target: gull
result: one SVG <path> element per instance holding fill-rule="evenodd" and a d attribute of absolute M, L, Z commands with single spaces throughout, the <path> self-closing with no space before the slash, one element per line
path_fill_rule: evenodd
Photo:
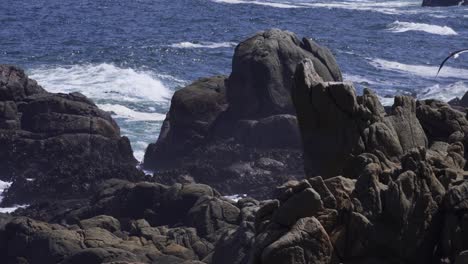
<path fill-rule="evenodd" d="M 437 77 L 442 68 L 446 62 L 448 60 L 452 57 L 454 57 L 456 59 L 463 53 L 468 52 L 468 49 L 464 49 L 460 50 L 453 52 L 447 57 L 443 60 L 440 66 L 436 75 L 436 77 Z"/>

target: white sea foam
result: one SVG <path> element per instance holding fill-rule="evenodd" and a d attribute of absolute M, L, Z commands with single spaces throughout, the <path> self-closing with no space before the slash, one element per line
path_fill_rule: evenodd
<path fill-rule="evenodd" d="M 235 202 L 237 202 L 242 199 L 248 196 L 245 194 L 234 194 L 236 195 L 223 196 L 226 198 Z"/>
<path fill-rule="evenodd" d="M 270 1 L 258 0 L 209 0 L 216 3 L 237 4 L 249 4 L 267 6 L 279 8 L 317 8 L 340 9 L 376 12 L 393 15 L 414 14 L 429 12 L 434 13 L 439 11 L 436 10 L 424 9 L 420 8 L 420 2 L 412 1 L 393 1 L 357 0 L 336 1 L 324 0 L 313 0 L 291 1 L 276 1 L 268 0 Z"/>
<path fill-rule="evenodd" d="M 1 207 L 0 209 L 0 213 L 11 213 L 15 211 L 20 208 L 25 208 L 30 205 L 15 205 L 17 206 L 9 207 Z"/>
<path fill-rule="evenodd" d="M 379 100 L 383 106 L 392 106 L 394 102 L 394 97 L 386 97 L 378 96 Z"/>
<path fill-rule="evenodd" d="M 0 180 L 0 202 L 2 201 L 3 197 L 3 195 L 2 195 L 4 191 L 10 187 L 12 183 L 11 182 L 7 182 L 3 181 Z"/>
<path fill-rule="evenodd" d="M 389 23 L 388 29 L 389 31 L 397 33 L 401 33 L 411 31 L 419 31 L 428 33 L 432 34 L 443 35 L 458 35 L 458 33 L 456 32 L 451 28 L 447 26 L 443 26 L 420 23 L 406 22 L 404 22 L 396 21 L 390 24 Z"/>
<path fill-rule="evenodd" d="M 140 162 L 142 162 L 144 158 L 146 147 L 147 149 L 148 143 L 146 142 L 141 141 L 137 141 L 133 143 L 134 153 L 135 158 Z M 152 174 L 151 172 L 150 174 Z"/>
<path fill-rule="evenodd" d="M 43 67 L 31 70 L 30 77 L 36 80 L 46 89 L 51 92 L 62 92 L 66 93 L 75 92 L 80 92 L 89 97 L 95 99 L 112 99 L 122 101 L 144 101 L 167 102 L 171 95 L 171 91 L 163 83 L 156 74 L 150 71 L 141 71 L 128 68 L 121 68 L 111 64 L 103 63 L 101 64 L 94 64 L 76 65 L 67 67 L 63 66 L 55 67 Z"/>
<path fill-rule="evenodd" d="M 140 112 L 133 110 L 125 106 L 117 104 L 98 104 L 98 107 L 105 111 L 110 112 L 111 112 L 114 117 L 126 119 L 128 121 L 162 121 L 165 119 L 165 115 L 163 114 L 156 113 Z"/>
<path fill-rule="evenodd" d="M 360 84 L 372 85 L 379 84 L 378 82 L 371 80 L 363 76 L 358 75 L 348 74 L 344 73 L 346 74 L 343 74 L 343 78 L 346 82 L 347 81 Z"/>
<path fill-rule="evenodd" d="M 210 0 L 217 3 L 236 4 L 250 4 L 266 6 L 278 8 L 302 8 L 305 6 L 299 5 L 298 5 L 286 2 L 281 3 L 277 2 L 260 1 L 250 0 Z"/>
<path fill-rule="evenodd" d="M 362 11 L 367 11 L 376 12 L 395 15 L 417 13 L 421 11 L 415 10 L 402 9 L 408 7 L 415 7 L 419 5 L 415 2 L 411 1 L 401 2 L 403 1 L 387 1 L 383 2 L 369 1 L 325 1 L 323 2 L 305 3 L 301 3 L 301 5 L 309 7 L 321 8 L 336 9 L 342 9 Z"/>
<path fill-rule="evenodd" d="M 468 83 L 466 82 L 460 81 L 455 83 L 444 86 L 439 85 L 439 84 L 429 87 L 418 94 L 418 99 L 436 99 L 447 102 L 457 97 L 462 98 L 464 94 L 468 91 Z"/>
<path fill-rule="evenodd" d="M 20 208 L 24 208 L 28 206 L 29 205 L 14 205 L 16 206 L 8 207 L 0 207 L 0 213 L 11 213 L 15 211 Z M 12 183 L 3 181 L 0 180 L 0 202 L 2 201 L 3 197 L 3 192 L 10 187 Z"/>
<path fill-rule="evenodd" d="M 236 46 L 237 44 L 233 42 L 221 42 L 217 43 L 213 42 L 201 42 L 197 43 L 189 42 L 181 42 L 174 44 L 170 45 L 170 47 L 177 48 L 186 49 L 190 49 L 203 48 L 208 49 L 227 48 L 231 48 Z"/>
<path fill-rule="evenodd" d="M 417 65 L 405 64 L 397 62 L 380 59 L 373 59 L 368 62 L 372 65 L 377 68 L 396 72 L 407 73 L 423 77 L 435 78 L 439 67 L 438 66 L 422 65 Z M 438 78 L 449 78 L 468 79 L 468 70 L 456 68 L 446 66 L 439 72 Z"/>

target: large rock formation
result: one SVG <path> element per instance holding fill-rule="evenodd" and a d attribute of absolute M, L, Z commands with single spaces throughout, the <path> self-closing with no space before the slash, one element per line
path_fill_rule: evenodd
<path fill-rule="evenodd" d="M 468 5 L 468 2 L 463 0 L 423 0 L 422 5 L 423 6 L 433 7 L 442 6 L 455 6 Z"/>
<path fill-rule="evenodd" d="M 390 159 L 397 160 L 407 151 L 415 147 L 427 147 L 427 138 L 416 116 L 416 101 L 410 97 L 400 96 L 395 97 L 395 102 L 390 113 L 386 113 L 377 96 L 369 90 L 364 90 L 363 96 L 357 96 L 351 83 L 333 82 L 326 82 L 317 74 L 313 62 L 305 59 L 298 67 L 295 76 L 295 84 L 292 92 L 302 136 L 304 151 L 305 168 L 307 176 L 322 176 L 326 178 L 343 174 L 352 175 L 348 170 L 353 169 L 358 155 L 365 152 L 378 152 Z"/>
<path fill-rule="evenodd" d="M 120 129 L 108 113 L 101 110 L 92 102 L 84 96 L 78 93 L 66 94 L 56 94 L 48 93 L 33 80 L 29 79 L 22 70 L 12 66 L 0 65 L 0 181 L 14 181 L 4 199 L 4 203 L 21 203 L 44 198 L 58 199 L 68 197 L 83 197 L 95 183 L 107 178 L 114 178 L 136 179 L 142 175 L 135 167 L 137 163 L 133 155 L 128 138 L 120 136 Z"/>
<path fill-rule="evenodd" d="M 441 102 L 430 100 L 417 102 L 407 97 L 396 97 L 393 107 L 386 112 L 371 90 L 366 90 L 362 96 L 356 96 L 354 88 L 348 83 L 324 82 L 316 72 L 311 61 L 306 60 L 297 67 L 293 95 L 304 144 L 305 158 L 308 179 L 288 182 L 278 188 L 271 200 L 262 202 L 253 220 L 248 221 L 254 228 L 247 229 L 247 224 L 238 227 L 221 246 L 215 248 L 215 255 L 226 252 L 226 247 L 231 249 L 227 263 L 357 263 L 462 263 L 466 259 L 467 241 L 464 237 L 468 231 L 466 223 L 467 185 L 464 154 L 466 116 Z M 249 256 L 247 261 L 230 256 L 236 256 Z M 248 249 L 236 245 L 250 245 Z"/>
<path fill-rule="evenodd" d="M 300 136 L 291 97 L 292 77 L 297 64 L 306 58 L 311 60 L 322 79 L 329 81 L 342 81 L 341 73 L 331 52 L 307 38 L 300 40 L 294 33 L 272 29 L 258 34 L 240 43 L 236 48 L 232 65 L 232 74 L 228 77 L 215 77 L 199 80 L 175 93 L 172 99 L 171 107 L 157 142 L 149 146 L 146 152 L 144 163 L 145 168 L 157 170 L 156 176 L 166 183 L 173 181 L 181 174 L 188 174 L 198 182 L 207 183 L 227 194 L 245 193 L 265 198 L 270 188 L 292 177 L 301 177 L 302 171 L 297 168 L 301 166 Z M 179 171 L 162 174 L 161 170 L 175 168 Z"/>

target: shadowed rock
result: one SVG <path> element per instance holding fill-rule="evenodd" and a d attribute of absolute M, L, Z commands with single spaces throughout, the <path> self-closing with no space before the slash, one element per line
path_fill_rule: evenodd
<path fill-rule="evenodd" d="M 364 152 L 380 151 L 390 158 L 397 158 L 404 154 L 409 149 L 420 146 L 427 147 L 427 140 L 423 130 L 416 116 L 416 103 L 412 98 L 401 96 L 395 97 L 395 102 L 389 114 L 386 113 L 377 96 L 369 90 L 365 90 L 363 96 L 356 96 L 354 88 L 351 83 L 331 82 L 326 82 L 317 74 L 313 61 L 306 60 L 298 65 L 295 75 L 295 84 L 292 92 L 292 96 L 296 109 L 301 132 L 304 151 L 304 162 L 307 176 L 317 176 L 330 177 L 342 174 L 350 167 L 355 157 Z"/>
<path fill-rule="evenodd" d="M 297 120 L 290 95 L 293 75 L 297 64 L 305 58 L 310 59 L 323 79 L 329 81 L 342 81 L 341 72 L 331 52 L 307 38 L 301 40 L 293 33 L 276 29 L 271 29 L 257 34 L 242 42 L 236 47 L 232 63 L 232 71 L 229 78 L 215 77 L 199 80 L 175 93 L 168 114 L 157 142 L 149 146 L 146 152 L 144 167 L 157 170 L 156 176 L 163 182 L 170 184 L 175 182 L 184 175 L 189 175 L 194 181 L 211 185 L 225 194 L 249 194 L 256 198 L 266 198 L 274 186 L 280 184 L 285 180 L 302 177 L 300 150 L 301 143 Z M 285 165 L 271 169 L 257 164 L 257 159 L 266 158 Z"/>
<path fill-rule="evenodd" d="M 135 180 L 143 175 L 135 167 L 137 163 L 133 155 L 128 138 L 120 136 L 120 130 L 116 123 L 109 114 L 101 110 L 90 100 L 79 93 L 65 94 L 58 94 L 48 93 L 33 80 L 29 79 L 22 70 L 12 66 L 0 65 L 0 179 L 6 181 L 13 181 L 13 185 L 9 189 L 5 196 L 4 203 L 21 203 L 28 202 L 34 199 L 53 199 L 69 197 L 83 197 L 97 183 L 107 178 L 122 178 Z"/>

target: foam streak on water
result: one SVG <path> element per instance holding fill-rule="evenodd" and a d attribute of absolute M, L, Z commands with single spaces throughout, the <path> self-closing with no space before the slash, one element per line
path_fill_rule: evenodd
<path fill-rule="evenodd" d="M 468 92 L 468 82 L 460 81 L 452 84 L 447 85 L 443 85 L 437 84 L 433 86 L 429 87 L 418 94 L 418 99 L 422 100 L 427 99 L 436 99 L 447 102 L 457 97 L 462 98 L 465 93 Z"/>
<path fill-rule="evenodd" d="M 17 209 L 27 207 L 27 205 L 15 205 L 17 206 L 9 207 L 0 207 L 0 213 L 11 213 L 17 210 Z M 10 187 L 12 183 L 10 182 L 5 182 L 0 180 L 0 202 L 2 201 L 3 197 L 3 193 Z"/>
<path fill-rule="evenodd" d="M 103 110 L 106 111 L 110 112 L 113 116 L 115 118 L 120 118 L 125 119 L 128 121 L 162 121 L 166 118 L 164 114 L 155 113 L 139 112 L 131 109 L 122 105 L 116 104 L 98 104 L 98 107 Z"/>
<path fill-rule="evenodd" d="M 411 31 L 419 31 L 428 33 L 432 34 L 443 35 L 458 35 L 458 33 L 456 32 L 451 28 L 447 26 L 442 26 L 420 23 L 404 22 L 396 21 L 392 23 L 389 26 L 388 30 L 392 32 L 399 33 L 401 33 Z"/>
<path fill-rule="evenodd" d="M 231 48 L 236 46 L 237 44 L 233 42 L 218 42 L 220 43 L 212 42 L 202 42 L 198 43 L 188 42 L 182 42 L 170 45 L 170 47 L 177 48 L 187 49 L 196 48 L 217 49 L 215 48 Z"/>
<path fill-rule="evenodd" d="M 89 97 L 94 99 L 98 98 L 105 99 L 113 99 L 121 101 L 146 101 L 165 102 L 171 97 L 171 92 L 154 73 L 147 71 L 139 71 L 129 68 L 121 68 L 111 64 L 103 63 L 101 64 L 93 64 L 66 66 L 51 67 L 46 66 L 31 70 L 30 77 L 36 80 L 50 92 L 61 92 L 65 93 L 76 92 L 80 92 Z"/>
<path fill-rule="evenodd" d="M 303 8 L 304 6 L 292 4 L 287 2 L 280 2 L 282 3 L 274 2 L 260 1 L 240 0 L 212 0 L 212 1 L 217 3 L 236 4 L 250 4 L 266 6 L 278 8 L 287 8 L 285 9 L 294 8 Z"/>
<path fill-rule="evenodd" d="M 418 76 L 423 77 L 433 78 L 435 79 L 439 66 L 418 65 L 406 64 L 401 63 L 394 61 L 390 61 L 382 59 L 372 59 L 369 63 L 376 68 L 391 71 L 399 72 Z M 438 76 L 438 78 L 449 78 L 468 79 L 468 70 L 464 69 L 460 69 L 447 66 L 445 66 L 441 71 Z"/>

